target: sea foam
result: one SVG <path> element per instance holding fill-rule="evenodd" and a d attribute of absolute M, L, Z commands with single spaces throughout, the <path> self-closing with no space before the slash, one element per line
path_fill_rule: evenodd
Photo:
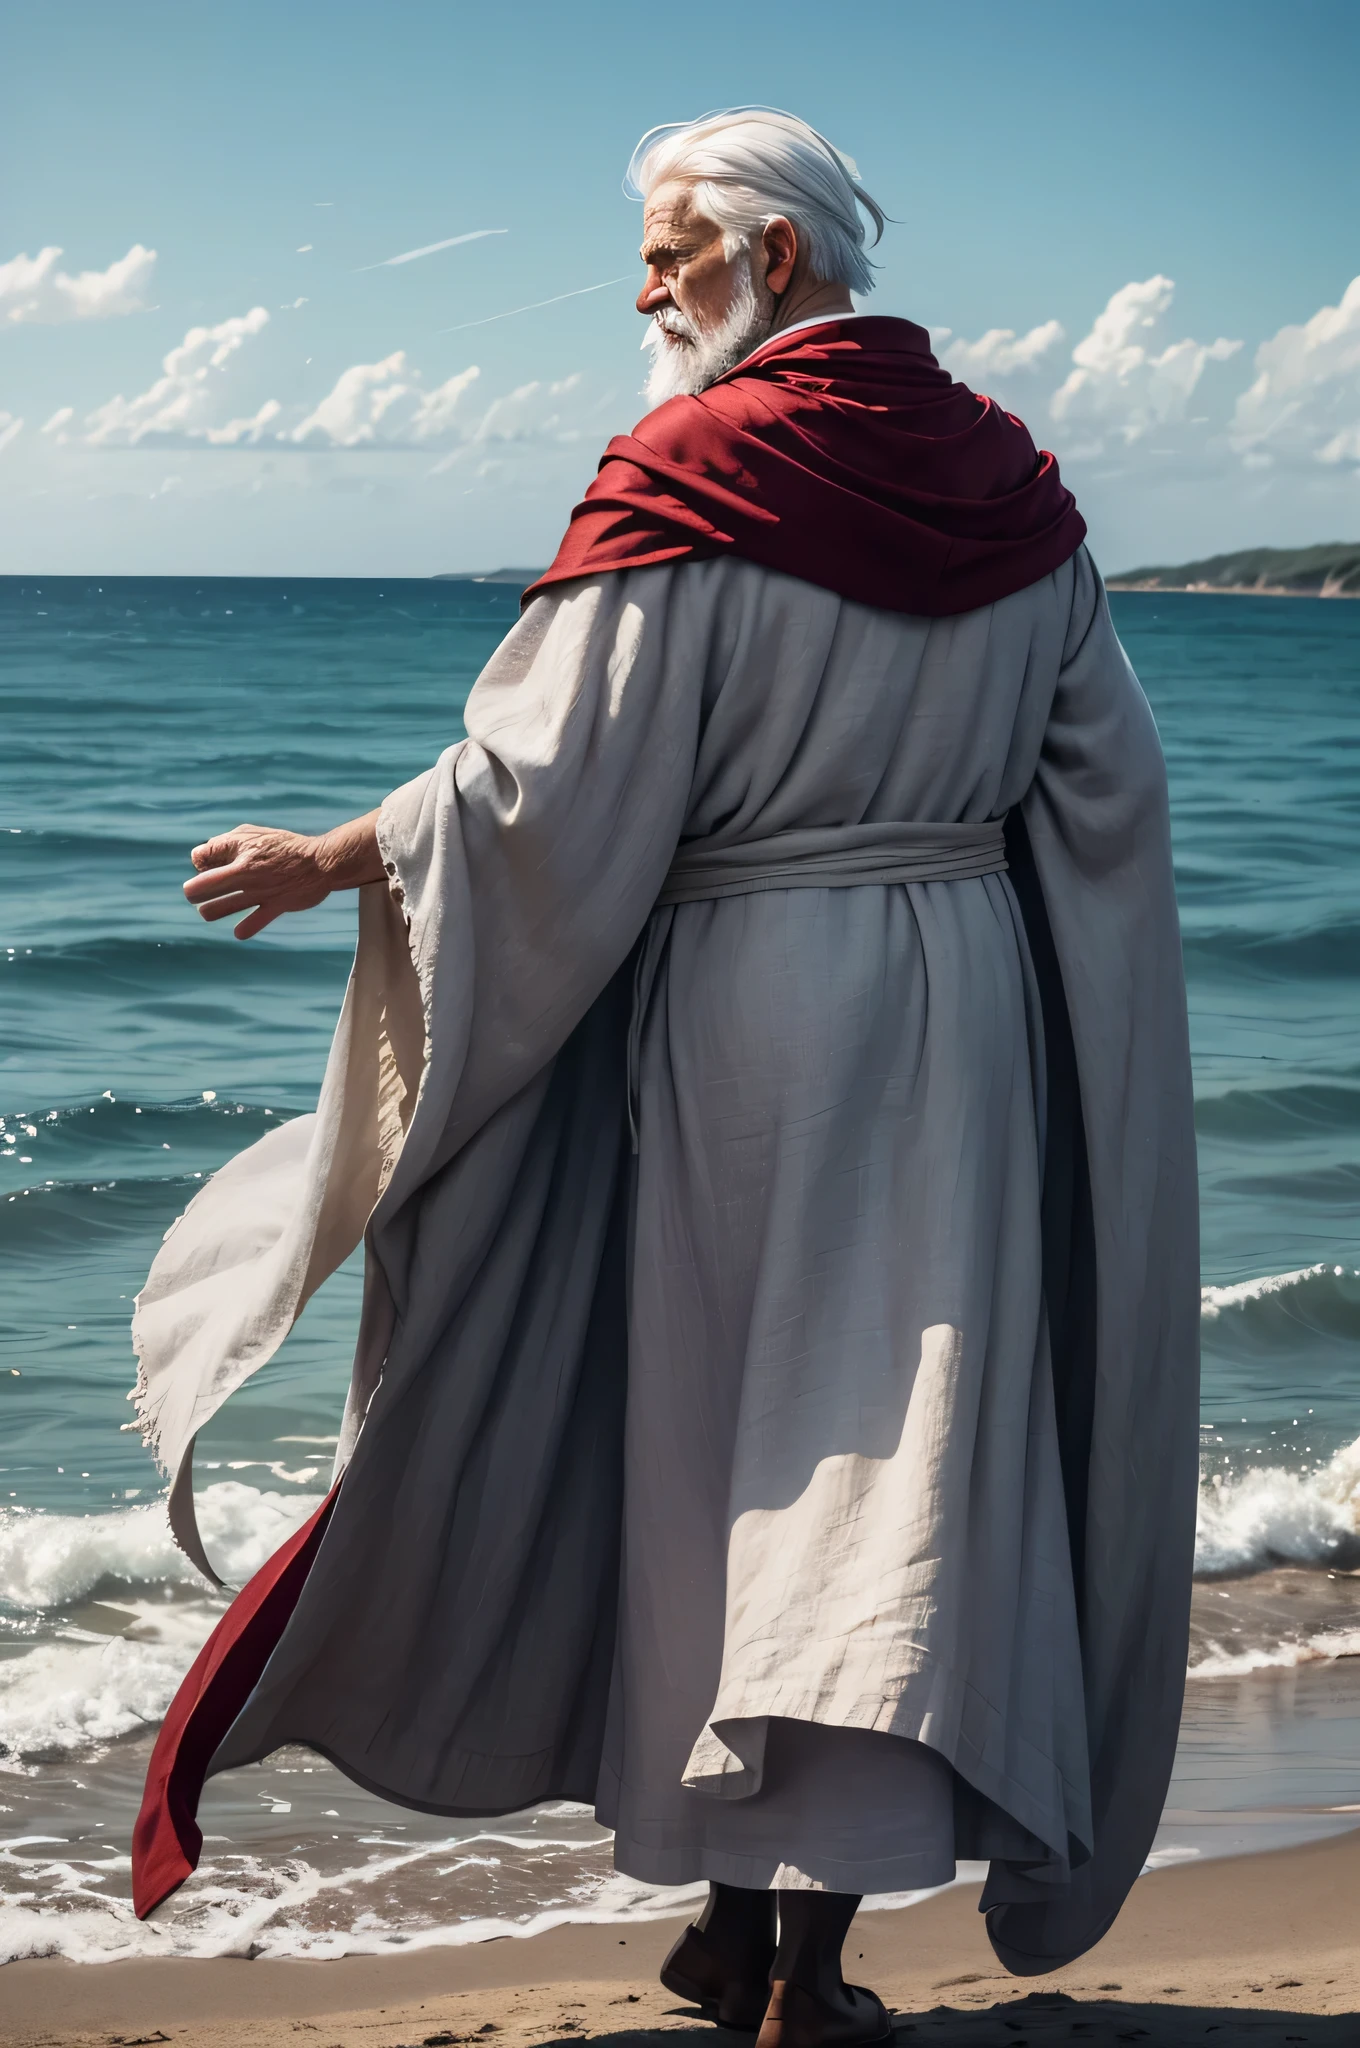
<path fill-rule="evenodd" d="M 1309 1282 L 1328 1276 L 1339 1278 L 1346 1277 L 1347 1268 L 1323 1262 L 1291 1271 L 1230 1284 L 1201 1287 L 1201 1318 L 1215 1321 L 1225 1309 L 1244 1308 L 1255 1302 L 1303 1287 Z"/>
<path fill-rule="evenodd" d="M 31 1648 L 0 1660 L 0 1768 L 30 1769 L 35 1760 L 85 1751 L 159 1722 L 185 1672 L 227 1603 L 173 1543 L 162 1499 L 140 1506 L 82 1518 L 9 1509 L 0 1511 L 0 1606 L 12 1635 L 36 1637 Z M 261 1491 L 238 1480 L 209 1484 L 198 1497 L 198 1516 L 208 1550 L 229 1582 L 242 1584 L 318 1505 L 316 1496 Z"/>
<path fill-rule="evenodd" d="M 15 1608 L 47 1609 L 95 1596 L 104 1587 L 204 1586 L 202 1577 L 173 1541 L 162 1498 L 141 1505 L 90 1516 L 66 1516 L 8 1508 L 0 1510 L 0 1602 Z M 211 1483 L 196 1494 L 197 1518 L 209 1553 L 228 1582 L 241 1585 L 319 1504 L 320 1495 L 265 1492 L 238 1480 Z"/>
<path fill-rule="evenodd" d="M 1360 1442 L 1359 1438 L 1313 1470 L 1293 1471 L 1275 1466 L 1250 1469 L 1237 1474 L 1216 1473 L 1201 1485 L 1195 1571 L 1200 1577 L 1240 1576 L 1282 1564 L 1350 1569 L 1360 1566 Z"/>

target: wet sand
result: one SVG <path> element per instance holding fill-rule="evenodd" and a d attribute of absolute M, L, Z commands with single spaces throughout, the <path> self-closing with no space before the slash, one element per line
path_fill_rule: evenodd
<path fill-rule="evenodd" d="M 1060 2043 L 1255 2044 L 1255 2048 L 1357 2048 L 1360 2004 L 1360 1837 L 1360 1831 L 1306 1847 L 1171 1868 L 1142 1879 L 1113 1932 L 1090 1956 L 1050 1977 L 1017 1981 L 992 1958 L 976 1909 L 977 1887 L 958 1887 L 909 1910 L 862 1915 L 846 1946 L 851 1975 L 874 1986 L 894 2009 L 901 2048 L 1047 2048 Z M 655 1971 L 681 1922 L 625 1926 L 568 1926 L 536 1937 L 331 1962 L 174 1960 L 80 1966 L 58 1961 L 24 1961 L 0 1968 L 0 2040 L 9 2048 L 125 2048 L 163 2042 L 258 2048 L 436 2048 L 485 2036 L 485 2048 L 518 2048 L 590 2040 L 625 2048 L 663 2033 L 679 2048 L 750 2040 L 710 2028 L 656 1984 Z"/>

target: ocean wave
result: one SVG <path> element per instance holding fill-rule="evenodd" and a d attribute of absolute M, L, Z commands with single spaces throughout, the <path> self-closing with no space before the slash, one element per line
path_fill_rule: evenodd
<path fill-rule="evenodd" d="M 0 1758 L 21 1769 L 36 1759 L 96 1747 L 159 1721 L 185 1672 L 226 1605 L 173 1542 L 162 1499 L 147 1504 L 90 1516 L 64 1516 L 7 1508 L 0 1511 L 0 1608 L 44 1629 L 45 1640 L 0 1661 Z M 210 1483 L 197 1496 L 198 1517 L 208 1551 L 230 1584 L 243 1584 L 319 1503 L 319 1493 L 263 1491 L 238 1479 Z M 304 1464 L 291 1476 L 304 1483 L 327 1478 L 329 1461 Z"/>
<path fill-rule="evenodd" d="M 148 1230 L 162 1230 L 225 1162 L 291 1117 L 293 1111 L 225 1100 L 213 1100 L 144 1105 L 107 1098 L 96 1104 L 0 1117 L 0 1248 L 8 1259 L 54 1257 L 64 1262 L 84 1256 L 94 1245 L 145 1246 Z"/>
<path fill-rule="evenodd" d="M 1193 981 L 1218 979 L 1226 974 L 1234 978 L 1292 983 L 1360 979 L 1360 922 L 1344 920 L 1307 929 L 1254 932 L 1232 927 L 1187 936 L 1184 948 L 1187 976 Z"/>
<path fill-rule="evenodd" d="M 106 1586 L 145 1593 L 169 1585 L 203 1587 L 204 1581 L 171 1537 L 163 1499 L 90 1516 L 65 1516 L 13 1508 L 0 1509 L 0 1601 L 13 1609 L 44 1610 L 95 1596 Z M 196 1493 L 198 1519 L 208 1548 L 228 1581 L 242 1584 L 319 1503 L 320 1497 L 262 1491 L 239 1480 L 213 1482 Z"/>
<path fill-rule="evenodd" d="M 14 875 L 25 875 L 27 866 L 38 869 L 50 882 L 50 862 L 67 858 L 98 863 L 101 871 L 130 860 L 177 858 L 183 863 L 186 855 L 185 832 L 166 829 L 160 836 L 131 836 L 114 832 L 83 832 L 32 824 L 7 830 L 6 836 L 14 842 L 7 849 Z"/>
<path fill-rule="evenodd" d="M 119 1253 L 129 1242 L 145 1244 L 147 1230 L 163 1232 L 211 1176 L 210 1168 L 193 1170 L 186 1167 L 178 1173 L 155 1176 L 120 1174 L 101 1182 L 23 1182 L 0 1195 L 0 1248 L 9 1260 L 50 1258 L 69 1262 L 111 1242 Z"/>
<path fill-rule="evenodd" d="M 246 1101 L 207 1088 L 196 1096 L 163 1102 L 114 1097 L 110 1090 L 99 1101 L 31 1111 L 0 1112 L 0 1174 L 11 1165 L 26 1164 L 34 1170 L 21 1178 L 19 1185 L 112 1180 L 149 1170 L 152 1179 L 173 1175 L 189 1156 L 221 1163 L 297 1112 L 289 1106 Z"/>
<path fill-rule="evenodd" d="M 158 1725 L 183 1678 L 218 1616 L 202 1607 L 157 1609 L 142 1601 L 128 1612 L 123 1633 L 108 1639 L 81 1639 L 78 1622 L 65 1632 L 66 1640 L 46 1642 L 0 1664 L 0 1768 L 27 1772 L 59 1755 L 91 1751 L 113 1740 Z"/>
<path fill-rule="evenodd" d="M 1217 1095 L 1198 1098 L 1195 1107 L 1196 1128 L 1201 1136 L 1249 1146 L 1309 1138 L 1360 1128 L 1360 1088 L 1337 1081 L 1308 1081 L 1275 1088 L 1230 1088 Z"/>
<path fill-rule="evenodd" d="M 302 1856 L 275 1858 L 205 1852 L 198 1871 L 150 1924 L 136 1920 L 127 1894 L 130 1859 L 114 1848 L 87 1857 L 53 1854 L 71 1845 L 57 1838 L 0 1845 L 0 1871 L 8 1881 L 0 1905 L 0 1961 L 55 1957 L 88 1964 L 148 1956 L 326 1960 L 533 1937 L 565 1925 L 642 1925 L 688 1912 L 705 1895 L 705 1884 L 654 1888 L 611 1870 L 608 1835 L 590 1828 L 597 1838 L 552 1840 L 528 1831 L 495 1831 L 410 1844 L 389 1842 L 386 1854 L 349 1856 L 329 1868 Z M 474 1910 L 478 1893 L 498 1890 L 507 1877 L 516 1890 L 536 1890 L 542 1902 L 526 1910 L 492 1915 Z M 894 1910 L 915 1905 L 952 1886 L 873 1896 L 864 1901 L 865 1910 Z M 431 1880 L 437 1881 L 436 1898 L 458 1892 L 461 1877 L 465 1912 L 445 1918 L 431 1908 Z M 975 1884 L 986 1878 L 985 1864 L 959 1863 L 953 1885 Z M 570 1812 L 590 1824 L 583 1808 Z"/>
<path fill-rule="evenodd" d="M 87 1101 L 36 1111 L 0 1112 L 0 1134 L 17 1140 L 22 1136 L 88 1150 L 93 1144 L 103 1148 L 113 1144 L 145 1146 L 180 1134 L 193 1125 L 205 1130 L 221 1126 L 226 1118 L 270 1116 L 271 1111 L 229 1096 L 219 1098 L 216 1090 L 204 1090 L 197 1096 L 161 1101 L 115 1096 L 110 1089 L 94 1102 Z"/>
<path fill-rule="evenodd" d="M 1216 1645 L 1205 1654 L 1192 1661 L 1187 1675 L 1191 1680 L 1246 1677 L 1295 1669 L 1305 1665 L 1329 1662 L 1360 1655 L 1360 1626 L 1353 1628 L 1317 1632 L 1299 1640 L 1281 1640 L 1244 1649 L 1228 1649 Z"/>
<path fill-rule="evenodd" d="M 1215 1472 L 1201 1483 L 1195 1562 L 1196 1575 L 1202 1578 L 1238 1577 L 1288 1564 L 1348 1570 L 1360 1569 L 1360 1442 L 1359 1438 L 1313 1469 L 1291 1470 L 1275 1466 L 1259 1467 L 1236 1473 Z"/>
<path fill-rule="evenodd" d="M 1224 1285 L 1209 1285 L 1201 1287 L 1201 1316 L 1203 1320 L 1215 1320 L 1227 1309 L 1246 1309 L 1286 1293 L 1294 1294 L 1296 1302 L 1301 1293 L 1318 1295 L 1336 1292 L 1325 1284 L 1332 1280 L 1354 1280 L 1359 1276 L 1340 1265 L 1320 1262 L 1307 1267 Z"/>
<path fill-rule="evenodd" d="M 336 918 L 317 918 L 310 926 L 290 928 L 285 936 L 267 933 L 248 945 L 226 942 L 222 936 L 102 938 L 28 948 L 11 962 L 12 998 L 27 1005 L 61 994 L 86 1009 L 111 995 L 178 996 L 187 1003 L 222 987 L 248 987 L 260 983 L 312 987 L 321 973 L 346 970 L 354 952 L 348 938 L 340 942 Z"/>

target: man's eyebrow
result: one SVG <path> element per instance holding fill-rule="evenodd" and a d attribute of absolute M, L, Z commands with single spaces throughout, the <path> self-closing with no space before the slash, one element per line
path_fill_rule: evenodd
<path fill-rule="evenodd" d="M 664 257 L 672 257 L 683 261 L 688 253 L 693 253 L 694 245 L 693 238 L 682 234 L 668 240 L 649 241 L 645 239 L 639 251 L 640 260 L 645 264 L 651 264 Z"/>

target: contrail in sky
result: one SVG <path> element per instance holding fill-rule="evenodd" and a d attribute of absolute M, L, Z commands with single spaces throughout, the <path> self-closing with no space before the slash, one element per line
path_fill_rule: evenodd
<path fill-rule="evenodd" d="M 582 288 L 477 320 L 459 324 L 436 332 L 451 333 L 477 327 L 560 302 L 566 299 L 589 294 L 621 282 L 630 281 L 631 273 L 590 287 Z"/>
<path fill-rule="evenodd" d="M 380 267 L 390 267 L 404 264 L 461 244 L 490 236 L 505 234 L 507 229 L 472 231 L 406 252 L 367 266 L 360 266 L 356 274 Z"/>

